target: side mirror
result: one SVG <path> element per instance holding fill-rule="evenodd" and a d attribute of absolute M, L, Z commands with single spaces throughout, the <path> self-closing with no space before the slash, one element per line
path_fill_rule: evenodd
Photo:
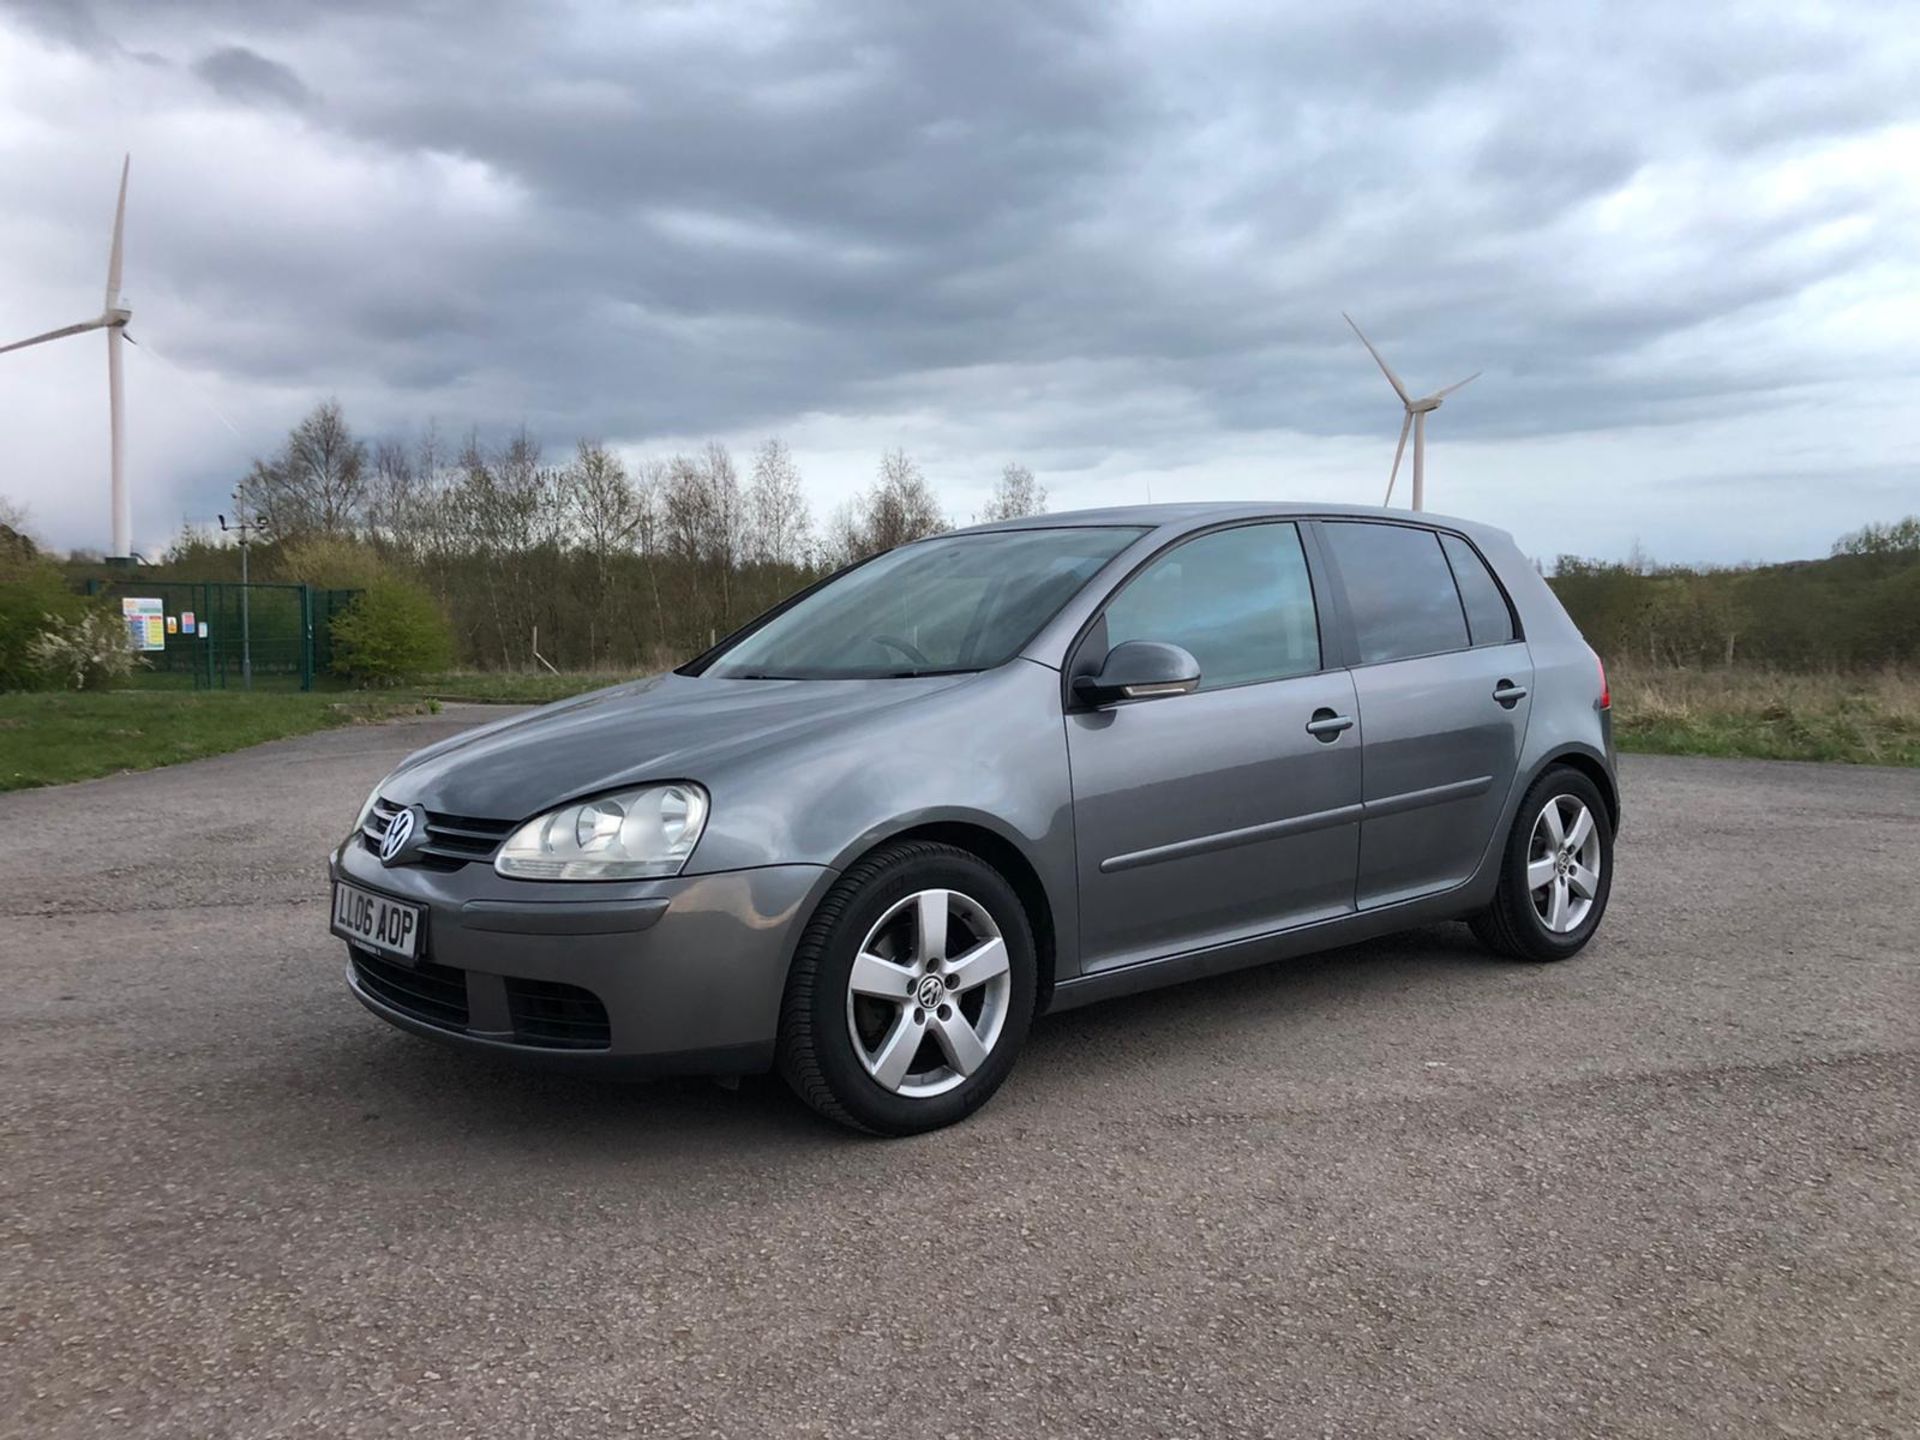
<path fill-rule="evenodd" d="M 1148 641 L 1128 641 L 1111 648 L 1098 674 L 1077 676 L 1072 685 L 1073 693 L 1083 702 L 1098 709 L 1122 701 L 1156 698 L 1191 693 L 1202 679 L 1199 663 L 1186 649 L 1173 644 Z"/>

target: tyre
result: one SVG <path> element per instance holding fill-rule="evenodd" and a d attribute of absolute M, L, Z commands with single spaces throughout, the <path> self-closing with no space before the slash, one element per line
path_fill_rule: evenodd
<path fill-rule="evenodd" d="M 802 937 L 789 977 L 781 1018 L 778 1067 L 790 1086 L 814 1109 L 843 1124 L 884 1136 L 918 1133 L 957 1122 L 986 1102 L 1010 1072 L 1031 1023 L 1036 990 L 1036 960 L 1031 925 L 1016 892 L 996 870 L 966 850 L 915 840 L 885 847 L 850 867 L 823 899 Z"/>
<path fill-rule="evenodd" d="M 1586 775 L 1569 768 L 1552 768 L 1539 778 L 1524 796 L 1501 859 L 1500 879 L 1492 902 L 1469 921 L 1477 937 L 1494 952 L 1525 961 L 1547 962 L 1569 958 L 1584 947 L 1596 931 L 1607 907 L 1612 877 L 1612 833 L 1607 808 L 1597 787 Z"/>

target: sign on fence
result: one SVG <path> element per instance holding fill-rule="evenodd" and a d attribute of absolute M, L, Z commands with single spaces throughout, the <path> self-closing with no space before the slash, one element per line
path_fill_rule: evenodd
<path fill-rule="evenodd" d="M 127 627 L 130 648 L 138 652 L 164 651 L 165 647 L 166 627 L 163 600 L 158 598 L 122 597 L 123 616 Z"/>

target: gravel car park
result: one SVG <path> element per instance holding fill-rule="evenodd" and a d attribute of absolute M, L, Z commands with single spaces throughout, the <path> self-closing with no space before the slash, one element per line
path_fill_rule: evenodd
<path fill-rule="evenodd" d="M 488 1063 L 376 1025 L 344 991 L 315 864 L 362 793 L 408 754 L 500 716 L 457 706 L 434 718 L 332 731 L 169 769 L 0 798 L 0 1435 L 11 1437 L 899 1433 L 938 1415 L 951 1433 L 1278 1434 L 1916 1434 L 1912 1339 L 1920 1327 L 1920 1075 L 1911 860 L 1920 826 L 1920 771 L 1623 756 L 1628 818 L 1607 925 L 1573 965 L 1512 965 L 1450 923 L 1041 1018 L 996 1100 L 961 1127 L 881 1146 L 806 1119 L 777 1082 L 615 1084 Z"/>

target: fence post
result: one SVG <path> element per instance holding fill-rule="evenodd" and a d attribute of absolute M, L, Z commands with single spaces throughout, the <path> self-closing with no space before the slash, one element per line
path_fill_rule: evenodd
<path fill-rule="evenodd" d="M 213 655 L 215 620 L 212 614 L 210 583 L 202 581 L 201 585 L 202 597 L 200 610 L 197 619 L 207 625 L 207 638 L 200 643 L 205 673 L 205 686 L 210 692 L 214 687 L 214 676 Z"/>
<path fill-rule="evenodd" d="M 301 583 L 302 655 L 302 691 L 312 691 L 314 682 L 314 641 L 312 591 L 311 584 Z"/>

